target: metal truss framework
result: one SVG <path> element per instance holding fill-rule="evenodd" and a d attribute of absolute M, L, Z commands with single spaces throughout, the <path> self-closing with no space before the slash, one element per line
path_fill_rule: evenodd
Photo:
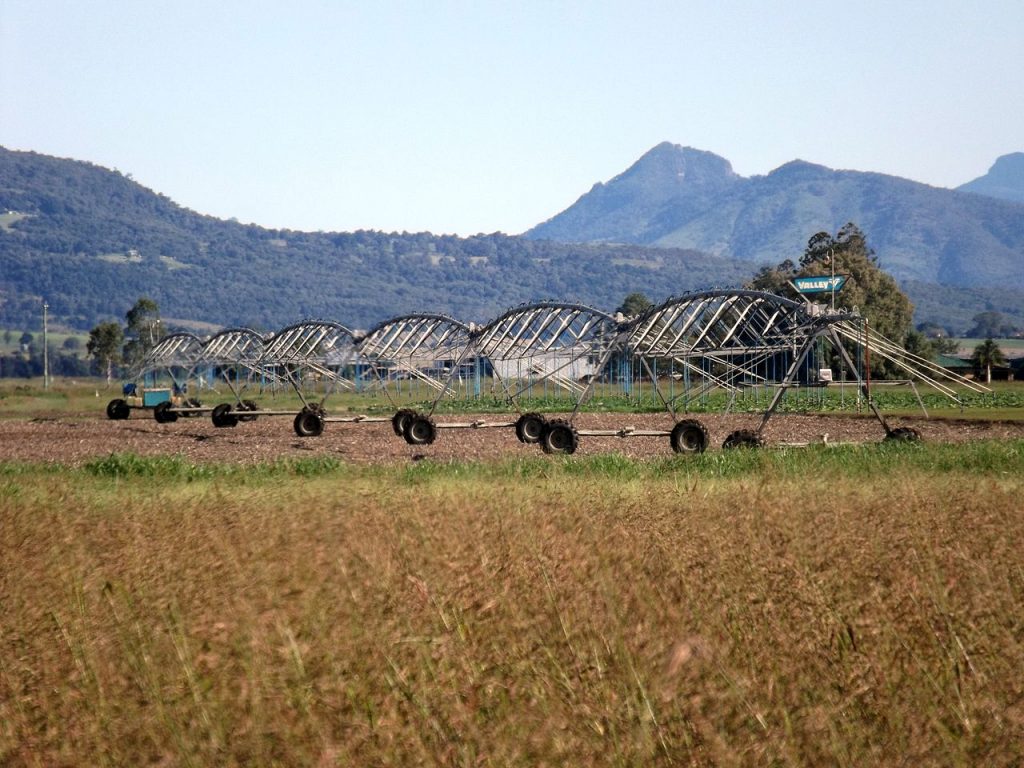
<path fill-rule="evenodd" d="M 515 405 L 518 397 L 543 382 L 548 382 L 572 395 L 579 396 L 586 392 L 586 383 L 594 379 L 618 335 L 614 317 L 585 305 L 550 302 L 542 302 L 516 308 L 505 313 L 480 330 L 475 336 L 473 348 L 478 355 L 489 361 L 509 400 Z"/>
<path fill-rule="evenodd" d="M 358 352 L 368 372 L 385 393 L 390 393 L 389 387 L 399 387 L 401 381 L 410 379 L 423 383 L 436 392 L 444 388 L 444 378 L 458 361 L 463 359 L 470 342 L 471 327 L 445 315 L 427 314 L 409 314 L 390 319 L 379 324 L 357 339 Z"/>
<path fill-rule="evenodd" d="M 170 367 L 188 368 L 202 353 L 204 342 L 192 333 L 176 333 L 164 337 L 155 346 L 150 349 L 142 362 L 133 372 L 133 376 L 138 377 L 145 375 L 149 371 Z"/>
<path fill-rule="evenodd" d="M 814 349 L 826 343 L 850 371 L 888 435 L 892 432 L 873 404 L 858 361 L 869 350 L 915 379 L 956 400 L 958 386 L 981 392 L 988 390 L 911 353 L 869 328 L 863 318 L 757 291 L 714 290 L 675 297 L 628 321 L 585 305 L 548 301 L 512 308 L 482 327 L 437 314 L 406 314 L 385 321 L 361 334 L 333 321 L 307 321 L 289 326 L 268 337 L 246 328 L 225 330 L 204 342 L 190 333 L 168 336 L 152 349 L 140 371 L 167 370 L 188 377 L 203 369 L 235 372 L 226 380 L 237 385 L 241 376 L 291 384 L 301 399 L 314 434 L 319 434 L 323 421 L 371 421 L 365 417 L 346 419 L 327 417 L 322 403 L 336 389 L 382 392 L 391 400 L 407 381 L 425 385 L 434 396 L 424 412 L 402 411 L 410 418 L 393 421 L 396 431 L 415 443 L 432 443 L 438 427 L 515 426 L 520 439 L 557 450 L 574 450 L 577 434 L 606 434 L 575 430 L 574 422 L 581 407 L 616 365 L 624 381 L 645 374 L 678 428 L 677 411 L 697 396 L 717 388 L 734 395 L 747 387 L 769 387 L 774 393 L 755 434 L 758 439 L 787 389 L 798 386 L 800 372 L 814 356 Z M 454 424 L 434 424 L 432 416 L 444 396 L 477 396 L 486 377 L 521 418 L 517 422 Z M 536 414 L 524 414 L 519 399 L 550 387 L 575 402 L 570 417 L 557 423 L 572 432 L 547 445 L 548 422 Z M 309 383 L 326 387 L 319 402 L 307 397 Z M 239 406 L 242 402 L 239 386 L 231 387 Z M 675 429 L 671 434 L 673 447 L 679 450 Z M 254 415 L 285 415 L 260 410 Z M 537 423 L 522 424 L 527 415 Z"/>
<path fill-rule="evenodd" d="M 205 344 L 203 350 L 194 367 L 194 375 L 202 379 L 204 370 L 209 380 L 218 377 L 224 380 L 234 396 L 237 407 L 255 411 L 255 403 L 243 400 L 243 394 L 253 379 L 262 382 L 270 378 L 277 381 L 276 377 L 262 366 L 265 340 L 261 334 L 249 328 L 232 328 L 220 332 L 209 339 Z"/>
<path fill-rule="evenodd" d="M 197 361 L 197 366 L 238 366 L 253 373 L 263 373 L 262 363 L 264 356 L 265 339 L 263 335 L 249 328 L 235 328 L 222 331 L 212 337 L 204 344 L 202 352 Z"/>

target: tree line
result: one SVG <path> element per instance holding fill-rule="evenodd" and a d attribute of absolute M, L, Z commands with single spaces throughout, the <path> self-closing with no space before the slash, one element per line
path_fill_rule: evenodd
<path fill-rule="evenodd" d="M 834 235 L 822 231 L 811 236 L 798 263 L 788 259 L 774 266 L 765 264 L 743 287 L 762 290 L 793 298 L 799 298 L 792 284 L 794 278 L 834 273 L 847 276 L 846 282 L 835 298 L 837 308 L 858 311 L 878 332 L 904 345 L 908 350 L 925 358 L 956 353 L 958 345 L 941 326 L 923 324 L 917 328 L 912 327 L 913 304 L 891 276 L 881 269 L 863 231 L 851 221 Z M 124 315 L 124 323 L 104 320 L 91 328 L 87 344 L 88 362 L 65 350 L 50 349 L 51 371 L 56 375 L 85 375 L 98 373 L 111 380 L 118 366 L 133 367 L 167 333 L 157 300 L 142 295 Z M 988 341 L 975 350 L 974 366 L 990 378 L 992 366 L 1006 365 L 1005 353 L 991 340 L 994 335 L 1015 332 L 1015 326 L 999 313 L 990 311 L 976 315 L 974 332 Z M 0 357 L 0 376 L 33 376 L 42 374 L 42 355 L 29 332 L 20 339 L 28 353 Z M 468 239 L 450 238 L 474 258 L 503 260 L 515 257 L 502 250 L 508 238 L 496 235 Z M 655 305 L 642 289 L 627 293 L 615 310 L 627 317 L 638 315 Z M 436 244 L 435 235 L 393 237 L 386 251 L 394 253 L 408 249 L 411 242 L 421 239 L 420 248 Z M 356 233 L 339 237 L 372 250 L 379 248 L 380 233 Z M 872 364 L 874 376 L 896 375 L 881 358 Z M 524 246 L 520 256 L 528 261 L 534 259 L 531 241 L 516 241 L 517 247 Z M 624 284 L 616 279 L 608 287 L 611 291 Z M 258 325 L 241 319 L 239 324 Z"/>

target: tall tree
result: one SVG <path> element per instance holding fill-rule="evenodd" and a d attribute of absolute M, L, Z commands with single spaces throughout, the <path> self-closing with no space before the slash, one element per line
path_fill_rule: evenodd
<path fill-rule="evenodd" d="M 935 322 L 929 321 L 917 324 L 916 329 L 930 339 L 947 338 L 951 335 L 947 328 Z"/>
<path fill-rule="evenodd" d="M 966 337 L 988 339 L 994 338 L 1008 337 L 1018 330 L 1015 325 L 1011 322 L 1001 313 L 997 311 L 987 311 L 976 314 L 973 318 L 973 325 L 966 333 Z"/>
<path fill-rule="evenodd" d="M 1005 356 L 998 344 L 992 340 L 992 338 L 988 338 L 976 346 L 972 355 L 971 361 L 978 373 L 984 372 L 986 383 L 991 383 L 991 375 L 992 367 L 1006 365 L 1007 361 Z"/>
<path fill-rule="evenodd" d="M 124 361 L 131 365 L 139 363 L 164 335 L 158 306 L 155 301 L 147 297 L 140 297 L 126 315 Z"/>
<path fill-rule="evenodd" d="M 911 329 L 908 333 L 904 341 L 904 348 L 909 352 L 922 358 L 929 360 L 933 360 L 938 351 L 935 340 L 929 339 L 926 335 L 915 329 Z"/>
<path fill-rule="evenodd" d="M 775 266 L 767 265 L 762 266 L 751 280 L 746 283 L 744 287 L 794 298 L 795 294 L 789 280 L 797 274 L 797 267 L 792 260 L 788 259 Z"/>
<path fill-rule="evenodd" d="M 105 367 L 107 386 L 111 381 L 113 364 L 121 360 L 121 349 L 124 337 L 123 330 L 118 323 L 111 321 L 98 324 L 90 331 L 88 341 L 86 346 L 88 355 L 96 359 L 101 366 Z"/>
<path fill-rule="evenodd" d="M 620 306 L 615 311 L 621 313 L 626 317 L 630 317 L 639 315 L 651 308 L 653 304 L 643 292 L 634 292 L 627 295 Z"/>
<path fill-rule="evenodd" d="M 938 354 L 950 356 L 955 356 L 959 351 L 959 343 L 956 339 L 947 337 L 931 339 L 935 349 Z"/>
<path fill-rule="evenodd" d="M 774 292 L 792 298 L 798 296 L 789 284 L 791 278 L 832 273 L 847 275 L 848 279 L 836 297 L 836 309 L 856 310 L 867 319 L 871 327 L 885 336 L 899 343 L 905 343 L 912 326 L 913 305 L 894 279 L 879 267 L 875 253 L 868 245 L 867 236 L 852 222 L 843 226 L 834 237 L 825 231 L 812 235 L 797 266 L 790 259 L 774 267 L 763 267 L 745 287 Z M 875 375 L 885 375 L 892 372 L 884 360 L 876 359 L 871 363 Z"/>

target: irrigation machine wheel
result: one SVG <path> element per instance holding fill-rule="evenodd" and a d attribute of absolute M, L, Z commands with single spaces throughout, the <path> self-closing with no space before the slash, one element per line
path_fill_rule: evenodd
<path fill-rule="evenodd" d="M 239 403 L 238 410 L 241 411 L 256 411 L 258 408 L 257 404 L 251 400 L 244 400 Z M 239 415 L 239 421 L 246 422 L 255 421 L 257 417 L 254 415 Z"/>
<path fill-rule="evenodd" d="M 238 426 L 239 417 L 231 412 L 232 410 L 231 404 L 227 403 L 223 403 L 214 407 L 211 414 L 211 419 L 214 426 L 220 428 Z"/>
<path fill-rule="evenodd" d="M 579 441 L 577 432 L 574 426 L 567 421 L 559 419 L 547 422 L 541 443 L 543 451 L 550 454 L 559 453 L 573 454 L 577 450 Z"/>
<path fill-rule="evenodd" d="M 670 440 L 673 451 L 677 453 L 703 453 L 708 447 L 710 440 L 708 430 L 698 419 L 687 419 L 678 422 L 673 428 L 670 436 Z"/>
<path fill-rule="evenodd" d="M 547 423 L 546 419 L 538 413 L 530 413 L 522 414 L 517 421 L 515 427 L 516 436 L 520 442 L 527 444 L 534 444 L 540 442 L 543 438 Z"/>
<path fill-rule="evenodd" d="M 888 432 L 884 439 L 887 442 L 920 442 L 922 439 L 922 435 L 917 429 L 910 427 L 899 427 Z"/>
<path fill-rule="evenodd" d="M 126 402 L 122 399 L 114 399 L 108 403 L 106 410 L 107 418 L 113 420 L 121 420 L 129 418 L 130 413 L 130 409 Z"/>
<path fill-rule="evenodd" d="M 297 414 L 293 422 L 293 427 L 296 434 L 300 437 L 318 437 L 323 433 L 324 425 L 323 417 L 321 412 L 317 410 L 309 408 L 305 408 Z"/>
<path fill-rule="evenodd" d="M 400 409 L 392 417 L 391 422 L 393 430 L 396 436 L 404 437 L 408 425 L 411 420 L 417 413 L 410 409 Z"/>
<path fill-rule="evenodd" d="M 760 434 L 754 430 L 736 430 L 728 435 L 723 443 L 723 450 L 729 450 L 739 448 L 760 448 L 764 446 L 764 441 Z"/>
<path fill-rule="evenodd" d="M 172 423 L 177 421 L 179 415 L 172 410 L 173 404 L 168 400 L 157 405 L 154 409 L 153 414 L 156 421 L 161 424 L 168 423 Z"/>
<path fill-rule="evenodd" d="M 404 433 L 404 437 L 407 443 L 411 445 L 428 445 L 433 443 L 436 438 L 436 425 L 430 417 L 422 414 L 415 414 L 408 420 Z"/>

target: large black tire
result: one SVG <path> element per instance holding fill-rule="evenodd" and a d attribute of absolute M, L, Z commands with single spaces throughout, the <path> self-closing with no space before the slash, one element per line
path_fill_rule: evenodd
<path fill-rule="evenodd" d="M 415 410 L 407 409 L 399 409 L 393 416 L 391 422 L 395 436 L 404 437 L 408 424 L 416 414 Z"/>
<path fill-rule="evenodd" d="M 233 427 L 237 426 L 239 417 L 232 413 L 232 406 L 228 403 L 223 403 L 214 407 L 211 416 L 213 425 L 218 428 Z"/>
<path fill-rule="evenodd" d="M 297 414 L 293 422 L 293 427 L 296 434 L 301 437 L 318 437 L 323 433 L 324 425 L 324 421 L 320 411 L 305 408 Z"/>
<path fill-rule="evenodd" d="M 421 414 L 415 414 L 408 422 L 403 436 L 408 444 L 413 445 L 430 445 L 435 441 L 437 429 L 432 419 L 428 416 Z"/>
<path fill-rule="evenodd" d="M 130 409 L 126 402 L 122 399 L 114 399 L 108 403 L 106 410 L 107 418 L 113 420 L 123 420 L 129 418 L 130 413 Z"/>
<path fill-rule="evenodd" d="M 171 410 L 174 406 L 169 400 L 158 404 L 155 408 L 153 412 L 155 420 L 160 424 L 177 422 L 178 414 Z"/>
<path fill-rule="evenodd" d="M 899 427 L 888 432 L 884 441 L 893 442 L 920 442 L 922 438 L 921 434 L 917 429 L 909 427 Z"/>
<path fill-rule="evenodd" d="M 736 430 L 728 435 L 722 446 L 724 450 L 730 450 L 740 448 L 759 448 L 763 447 L 764 443 L 762 438 L 758 432 L 754 430 Z"/>
<path fill-rule="evenodd" d="M 678 422 L 674 427 L 670 436 L 670 440 L 673 451 L 677 453 L 703 453 L 708 447 L 710 440 L 708 430 L 699 420 L 687 419 Z"/>
<path fill-rule="evenodd" d="M 539 414 L 535 413 L 527 413 L 520 416 L 516 423 L 515 428 L 516 435 L 519 441 L 526 444 L 535 444 L 541 441 L 543 438 L 547 422 L 545 418 Z"/>
<path fill-rule="evenodd" d="M 256 411 L 258 408 L 257 404 L 251 400 L 242 400 L 238 406 L 238 411 Z M 247 422 L 255 421 L 257 417 L 254 415 L 240 415 L 238 421 Z"/>
<path fill-rule="evenodd" d="M 578 434 L 572 424 L 564 420 L 554 420 L 547 423 L 541 443 L 543 451 L 550 454 L 559 453 L 573 454 L 578 449 Z"/>

